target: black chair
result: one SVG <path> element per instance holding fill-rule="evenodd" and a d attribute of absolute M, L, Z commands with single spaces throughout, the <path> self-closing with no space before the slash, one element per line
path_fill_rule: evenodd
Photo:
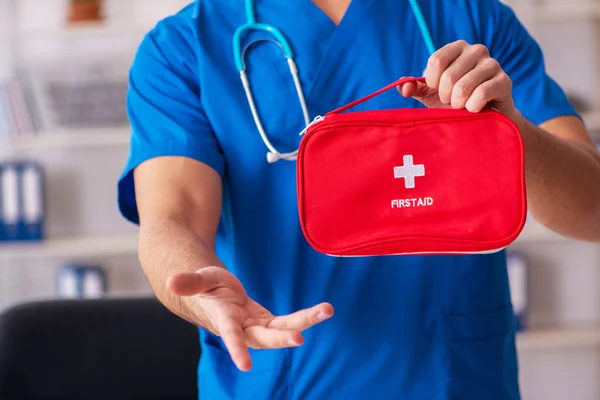
<path fill-rule="evenodd" d="M 140 399 L 158 400 L 197 399 L 197 368 L 200 352 L 197 328 L 173 315 L 155 299 L 73 300 L 37 302 L 16 306 L 0 314 L 0 400 L 30 399 L 99 400 Z"/>

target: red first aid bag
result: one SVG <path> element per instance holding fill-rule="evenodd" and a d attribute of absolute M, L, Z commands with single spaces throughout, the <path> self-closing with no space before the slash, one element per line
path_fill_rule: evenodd
<path fill-rule="evenodd" d="M 516 240 L 524 225 L 527 211 L 525 187 L 523 143 L 517 126 L 508 118 L 490 107 L 479 113 L 450 109 L 397 109 L 360 112 L 344 112 L 352 107 L 396 86 L 424 78 L 406 78 L 395 82 L 374 93 L 316 119 L 306 130 L 300 144 L 297 160 L 297 191 L 300 223 L 305 238 L 316 251 L 333 256 L 361 256 L 407 254 L 449 254 L 497 252 Z"/>

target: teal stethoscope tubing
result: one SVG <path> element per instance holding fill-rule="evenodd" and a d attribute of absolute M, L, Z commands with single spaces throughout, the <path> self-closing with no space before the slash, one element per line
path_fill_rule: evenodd
<path fill-rule="evenodd" d="M 409 0 L 413 13 L 416 19 L 423 38 L 426 44 L 430 56 L 434 54 L 436 50 L 433 39 L 427 24 L 424 18 L 421 8 L 416 0 Z"/>
<path fill-rule="evenodd" d="M 240 76 L 241 81 L 257 128 L 262 139 L 269 151 L 267 154 L 267 162 L 273 163 L 279 160 L 287 160 L 292 161 L 296 159 L 297 151 L 285 153 L 279 152 L 271 142 L 266 134 L 256 107 L 246 72 L 246 66 L 244 60 L 245 51 L 249 48 L 241 49 L 242 34 L 251 31 L 260 31 L 270 33 L 273 37 L 274 41 L 282 50 L 283 54 L 287 61 L 295 86 L 306 126 L 310 125 L 310 120 L 304 95 L 299 77 L 298 69 L 294 60 L 294 55 L 290 45 L 286 38 L 281 31 L 272 25 L 257 22 L 254 7 L 254 0 L 245 0 L 245 9 L 247 22 L 238 28 L 235 32 L 233 38 L 233 48 L 235 64 Z M 434 53 L 436 50 L 432 37 L 417 0 L 408 0 L 430 55 Z"/>

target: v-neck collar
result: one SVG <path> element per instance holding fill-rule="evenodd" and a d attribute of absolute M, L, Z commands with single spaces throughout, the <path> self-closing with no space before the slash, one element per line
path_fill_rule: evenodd
<path fill-rule="evenodd" d="M 340 25 L 347 14 L 353 2 L 354 1 L 350 0 L 342 18 L 339 23 L 336 24 L 327 13 L 324 12 L 319 6 L 315 4 L 313 0 L 309 0 L 311 6 L 318 12 L 322 13 L 324 17 L 325 17 L 330 21 L 332 26 L 337 28 Z"/>
<path fill-rule="evenodd" d="M 255 1 L 255 10 L 258 22 L 270 24 L 281 30 L 288 40 L 292 48 L 298 69 L 305 97 L 310 109 L 312 103 L 318 108 L 322 102 L 320 98 L 323 92 L 331 93 L 330 80 L 337 75 L 338 69 L 347 71 L 353 67 L 343 63 L 347 52 L 354 52 L 353 48 L 364 28 L 369 26 L 367 13 L 371 13 L 374 0 L 352 0 L 338 26 L 317 6 L 309 0 L 288 0 L 284 2 L 279 0 Z M 280 71 L 285 79 L 289 79 L 289 71 Z M 236 13 L 243 19 L 243 10 L 237 9 Z M 234 0 L 238 7 L 242 4 L 241 0 Z"/>
<path fill-rule="evenodd" d="M 311 85 L 306 88 L 306 95 L 309 100 L 312 93 L 318 92 L 317 89 L 322 83 L 320 78 L 324 69 L 331 66 L 330 64 L 340 59 L 341 54 L 345 51 L 352 45 L 353 39 L 359 32 L 361 26 L 360 21 L 362 0 L 352 0 L 349 5 L 344 16 L 337 26 L 318 6 L 311 2 L 311 6 L 314 10 L 314 12 L 319 14 L 331 24 L 332 30 L 332 35 L 329 39 L 329 43 L 316 69 L 313 73 L 313 77 Z"/>

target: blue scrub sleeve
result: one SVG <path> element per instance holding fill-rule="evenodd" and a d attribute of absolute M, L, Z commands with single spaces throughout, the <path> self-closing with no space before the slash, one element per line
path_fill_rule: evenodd
<path fill-rule="evenodd" d="M 537 43 L 518 19 L 511 8 L 497 0 L 485 0 L 487 4 L 491 5 L 493 11 L 484 13 L 482 17 L 481 26 L 485 36 L 484 43 L 488 43 L 491 56 L 497 60 L 513 82 L 513 96 L 516 106 L 524 116 L 532 122 L 538 125 L 550 119 L 561 116 L 570 115 L 578 116 L 563 90 L 546 72 L 544 57 L 542 51 Z"/>
<path fill-rule="evenodd" d="M 125 218 L 134 223 L 139 223 L 135 194 L 133 171 L 138 165 L 152 158 L 166 156 L 175 156 L 188 157 L 206 164 L 223 176 L 225 165 L 224 157 L 201 105 L 200 90 L 196 76 L 197 60 L 192 45 L 187 41 L 194 37 L 191 31 L 183 33 L 171 30 L 157 28 L 145 37 L 136 54 L 130 72 L 127 106 L 131 129 L 130 154 L 124 171 L 118 183 L 118 202 L 120 211 Z"/>

